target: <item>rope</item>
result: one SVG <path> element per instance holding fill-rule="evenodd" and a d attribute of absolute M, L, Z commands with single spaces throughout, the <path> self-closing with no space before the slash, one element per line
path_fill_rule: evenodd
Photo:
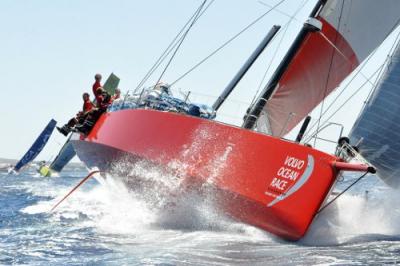
<path fill-rule="evenodd" d="M 340 193 L 332 200 L 322 207 L 317 213 L 318 214 L 320 213 L 335 201 L 346 192 L 357 183 L 362 179 L 368 174 L 368 171 L 367 171 L 357 179 L 349 186 Z"/>
<path fill-rule="evenodd" d="M 207 56 L 183 74 L 170 84 L 172 86 L 181 80 L 209 59 L 236 39 L 254 25 L 258 22 L 273 10 L 287 0 L 281 0 L 270 9 L 264 13 L 259 17 L 252 22 L 236 34 Z"/>

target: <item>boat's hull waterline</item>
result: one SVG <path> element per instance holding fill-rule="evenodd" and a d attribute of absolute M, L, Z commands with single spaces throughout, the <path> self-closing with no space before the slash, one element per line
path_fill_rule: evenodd
<path fill-rule="evenodd" d="M 334 165 L 337 158 L 309 147 L 217 122 L 174 113 L 136 109 L 107 113 L 102 116 L 86 139 L 72 141 L 79 157 L 88 167 L 97 167 L 102 171 L 111 171 L 112 164 L 123 158 L 130 157 L 133 162 L 140 160 L 161 166 L 166 169 L 178 170 L 180 178 L 193 187 L 207 182 L 218 192 L 218 206 L 235 218 L 261 228 L 286 239 L 297 240 L 304 235 L 335 182 L 337 174 Z"/>

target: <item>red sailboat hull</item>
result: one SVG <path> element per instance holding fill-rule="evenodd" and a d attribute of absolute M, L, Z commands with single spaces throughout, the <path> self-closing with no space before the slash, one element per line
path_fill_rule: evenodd
<path fill-rule="evenodd" d="M 212 185 L 217 195 L 218 206 L 235 218 L 263 229 L 288 240 L 298 240 L 304 235 L 335 182 L 337 173 L 333 165 L 337 158 L 314 149 L 288 141 L 217 122 L 174 113 L 140 109 L 106 113 L 101 117 L 87 138 L 73 142 L 76 151 L 81 160 L 91 167 L 95 166 L 104 171 L 110 171 L 110 162 L 116 162 L 122 157 L 128 156 L 138 160 L 144 160 L 171 170 L 179 171 L 179 175 L 189 187 L 200 186 L 206 182 Z"/>

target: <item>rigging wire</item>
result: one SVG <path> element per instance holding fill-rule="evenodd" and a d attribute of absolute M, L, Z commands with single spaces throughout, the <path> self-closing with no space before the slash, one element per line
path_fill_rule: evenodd
<path fill-rule="evenodd" d="M 291 22 L 294 20 L 299 21 L 295 18 L 300 11 L 300 10 L 304 8 L 305 4 L 310 1 L 308 0 L 303 0 L 303 2 L 298 8 L 293 15 L 291 15 L 281 12 L 279 13 L 282 13 L 290 18 L 288 22 L 285 24 L 284 28 L 285 28 L 281 38 L 275 50 L 270 62 L 260 82 L 256 92 L 251 102 L 250 106 L 252 106 L 257 98 L 258 95 L 264 83 L 268 73 L 278 53 L 279 48 L 280 48 Z M 260 3 L 266 6 L 271 7 L 271 6 L 261 1 L 257 1 Z"/>
<path fill-rule="evenodd" d="M 363 105 L 356 119 L 356 122 L 360 116 L 361 116 L 362 112 L 372 96 L 373 92 L 377 89 L 379 81 L 383 74 L 385 67 L 382 67 L 380 71 L 377 74 L 374 83 L 369 91 L 367 96 L 364 101 Z M 388 66 L 389 62 L 389 61 L 392 57 L 395 49 L 396 49 L 396 46 L 400 45 L 399 41 L 400 39 L 400 32 L 399 32 L 396 37 L 394 42 L 383 64 L 387 66 Z"/>
<path fill-rule="evenodd" d="M 321 118 L 328 114 L 327 113 L 334 105 L 339 99 L 341 96 L 349 87 L 355 79 L 368 63 L 375 54 L 377 52 L 378 48 L 376 48 L 368 57 L 362 64 L 361 66 L 351 79 L 341 91 L 334 99 L 326 109 L 322 115 Z M 361 85 L 357 91 L 350 96 L 345 102 L 346 103 L 355 95 L 368 83 L 370 83 L 370 79 L 366 79 L 366 81 Z M 321 124 L 321 127 L 325 126 L 329 121 L 344 105 L 342 104 L 332 115 Z M 392 54 L 392 52 L 395 46 L 400 40 L 400 30 L 390 50 Z M 311 136 L 309 135 L 314 136 L 318 129 L 313 132 L 315 133 L 311 134 L 310 133 L 316 125 L 317 123 L 318 122 L 314 122 L 314 123 L 307 132 L 306 135 Z M 372 77 L 379 73 L 383 70 L 385 63 L 386 65 L 386 60 L 371 76 Z M 369 98 L 372 93 L 374 89 L 374 87 L 372 87 L 366 100 Z M 306 142 L 310 141 L 312 137 L 309 137 Z M 378 74 L 377 79 L 380 78 Z"/>
<path fill-rule="evenodd" d="M 359 69 L 351 79 L 345 86 L 341 91 L 335 98 L 329 106 L 325 110 L 321 117 L 321 118 L 327 114 L 327 113 L 340 97 L 352 83 L 361 71 L 367 64 L 372 57 L 372 55 L 376 52 L 374 51 L 364 62 Z M 314 128 L 317 124 L 317 122 L 314 122 L 309 128 L 306 133 L 308 136 L 310 133 Z M 323 124 L 320 126 L 322 127 L 325 125 Z"/>
<path fill-rule="evenodd" d="M 326 125 L 333 116 L 337 114 L 337 112 L 341 110 L 360 90 L 369 82 L 365 81 L 350 97 L 348 97 L 346 101 L 342 104 L 321 124 L 321 128 Z M 310 136 L 309 137 L 305 142 L 306 143 L 316 136 L 316 135 L 318 132 L 316 129 L 315 133 Z M 372 75 L 373 76 L 377 74 L 384 66 L 386 64 L 382 64 Z"/>
<path fill-rule="evenodd" d="M 187 26 L 193 18 L 195 16 L 193 15 L 187 22 L 183 28 L 181 30 L 175 37 L 173 40 L 161 55 L 156 61 L 153 65 L 140 82 L 137 86 L 134 91 L 136 92 L 139 88 L 143 86 L 143 85 L 147 80 L 154 72 L 163 61 L 164 60 L 166 56 L 168 56 L 172 48 L 170 47 L 174 47 L 176 45 L 176 41 Z"/>
<path fill-rule="evenodd" d="M 350 185 L 340 193 L 333 199 L 322 207 L 320 209 L 317 213 L 318 214 L 322 212 L 324 210 L 335 201 L 346 192 L 352 187 L 364 178 L 369 172 L 370 171 L 366 171 L 365 173 L 358 178 Z"/>
<path fill-rule="evenodd" d="M 197 13 L 192 22 L 189 26 L 188 28 L 183 35 L 175 50 L 167 64 L 155 84 L 158 84 L 169 67 L 172 61 L 175 57 L 178 51 L 183 43 L 189 32 L 194 25 L 197 21 L 205 4 L 206 4 L 208 0 L 204 0 L 204 1 L 200 7 L 199 8 Z"/>
<path fill-rule="evenodd" d="M 396 48 L 396 46 L 400 45 L 400 30 L 396 37 L 394 42 L 387 56 L 387 57 L 386 61 L 392 58 L 394 51 Z M 375 90 L 377 86 L 379 81 L 379 77 L 381 77 L 382 73 L 381 71 L 377 76 L 377 77 L 374 83 L 374 87 L 371 89 L 367 97 L 366 96 L 365 104 L 368 103 L 372 94 Z M 383 69 L 382 70 L 383 72 Z"/>
<path fill-rule="evenodd" d="M 277 8 L 276 7 L 275 11 L 283 15 L 288 17 L 288 18 L 292 19 L 297 22 L 301 24 L 303 24 L 303 22 L 302 22 L 296 18 L 289 14 L 280 10 Z M 260 3 L 262 5 L 266 6 L 270 8 L 273 7 L 273 6 L 264 2 L 259 0 L 258 3 Z M 303 0 L 303 2 L 306 1 L 308 2 L 310 0 Z"/>
<path fill-rule="evenodd" d="M 193 20 L 198 12 L 200 8 L 199 6 L 190 18 L 174 38 L 156 61 L 137 86 L 134 91 L 136 93 L 137 90 L 142 86 L 161 64 L 165 59 L 173 50 L 178 44 L 181 40 L 182 36 L 181 36 L 184 31 L 187 27 Z M 212 0 L 201 12 L 198 16 L 197 20 L 203 15 L 214 2 L 216 0 Z"/>
<path fill-rule="evenodd" d="M 326 42 L 334 48 L 338 53 L 341 56 L 347 61 L 351 64 L 353 64 L 349 58 L 332 42 L 329 39 L 324 33 L 320 32 L 319 31 L 320 36 L 322 36 Z M 374 84 L 371 80 L 371 79 L 366 76 L 361 70 L 359 74 L 363 77 L 373 86 Z"/>
<path fill-rule="evenodd" d="M 339 94 L 335 97 L 333 101 L 323 113 L 321 117 L 321 118 L 327 114 L 327 113 L 340 97 L 349 87 L 355 79 L 357 77 L 361 74 L 367 81 L 368 83 L 372 83 L 375 87 L 376 83 L 377 82 L 370 82 L 371 78 L 366 77 L 362 72 L 367 64 L 376 53 L 377 52 L 379 47 L 378 47 L 370 54 L 358 69 L 353 76 L 349 81 L 344 87 Z M 317 122 L 314 122 L 309 128 L 306 133 L 306 135 L 310 135 L 310 131 L 311 132 L 317 124 Z M 396 43 L 400 41 L 400 30 L 392 47 L 391 50 L 393 50 Z M 395 24 L 390 32 L 391 32 L 399 25 L 400 21 L 400 18 Z M 370 95 L 371 95 L 374 88 L 373 86 L 368 96 L 366 99 L 368 99 Z M 326 121 L 320 126 L 323 127 L 328 121 L 329 120 L 324 120 Z M 377 72 L 374 72 L 372 76 L 376 75 Z M 386 37 L 386 39 L 389 35 L 389 33 Z M 310 142 L 310 139 L 306 140 Z M 362 86 L 366 85 L 364 83 Z M 318 129 L 314 131 L 315 133 Z M 316 133 L 312 134 L 311 133 L 312 136 Z M 378 68 L 381 69 L 382 71 L 382 68 Z M 378 75 L 377 78 L 379 77 Z"/>
<path fill-rule="evenodd" d="M 180 76 L 174 81 L 170 84 L 171 86 L 175 84 L 181 80 L 205 62 L 224 48 L 253 26 L 262 19 L 268 14 L 284 2 L 287 0 L 281 0 L 270 9 L 264 13 L 232 37 L 229 39 L 219 47 L 216 49 L 203 59 L 192 67 L 186 72 Z"/>
<path fill-rule="evenodd" d="M 323 99 L 321 104 L 320 113 L 317 123 L 317 129 L 314 141 L 314 148 L 316 145 L 317 140 L 318 136 L 318 133 L 320 129 L 320 124 L 324 109 L 325 99 L 327 97 L 328 91 L 329 82 L 331 75 L 331 71 L 333 66 L 333 62 L 335 54 L 335 50 L 333 49 L 332 51 L 331 58 L 328 70 L 328 74 L 325 83 L 325 88 L 323 96 Z M 339 35 L 342 18 L 345 3 L 343 0 L 340 13 L 338 21 L 337 29 L 336 31 L 334 43 L 336 43 Z"/>

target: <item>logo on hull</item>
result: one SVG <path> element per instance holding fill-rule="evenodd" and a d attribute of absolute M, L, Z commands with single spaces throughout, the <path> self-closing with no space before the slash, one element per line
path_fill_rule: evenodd
<path fill-rule="evenodd" d="M 268 188 L 269 191 L 264 193 L 268 195 L 276 198 L 266 206 L 271 207 L 277 203 L 285 199 L 297 191 L 307 182 L 311 175 L 314 169 L 314 159 L 312 155 L 308 155 L 308 160 L 307 164 L 302 160 L 289 156 L 286 159 L 283 166 L 278 170 L 277 175 L 272 181 Z M 298 179 L 300 171 L 305 167 L 306 167 L 302 175 Z M 268 192 L 273 191 L 274 193 Z"/>

